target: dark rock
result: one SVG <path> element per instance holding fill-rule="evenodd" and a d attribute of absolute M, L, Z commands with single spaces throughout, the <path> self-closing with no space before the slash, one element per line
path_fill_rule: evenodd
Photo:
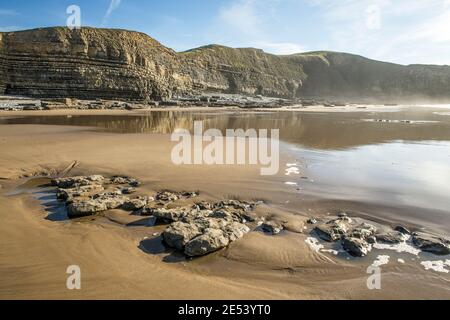
<path fill-rule="evenodd" d="M 448 238 L 422 233 L 413 233 L 413 242 L 415 246 L 424 251 L 432 253 L 439 255 L 446 255 L 450 254 L 450 241 Z"/>
<path fill-rule="evenodd" d="M 396 231 L 392 231 L 394 232 L 391 232 L 383 234 L 379 234 L 375 235 L 377 242 L 389 244 L 396 244 L 401 243 L 405 241 L 405 235 L 402 233 Z"/>
<path fill-rule="evenodd" d="M 128 200 L 122 205 L 122 209 L 128 211 L 136 211 L 144 208 L 147 204 L 148 200 L 145 198 L 138 198 L 136 199 Z"/>
<path fill-rule="evenodd" d="M 396 226 L 394 229 L 394 230 L 399 232 L 403 234 L 410 235 L 411 233 L 412 232 L 408 229 L 402 226 Z"/>
<path fill-rule="evenodd" d="M 261 225 L 262 230 L 267 233 L 269 233 L 273 235 L 279 234 L 284 228 L 282 224 L 278 222 L 274 221 L 267 221 Z"/>
<path fill-rule="evenodd" d="M 339 218 L 317 226 L 314 229 L 318 236 L 322 239 L 329 242 L 334 242 L 340 239 L 349 232 L 351 220 L 346 217 L 342 218 Z"/>
<path fill-rule="evenodd" d="M 353 256 L 360 257 L 366 256 L 372 249 L 371 245 L 364 240 L 363 240 L 356 238 L 349 237 L 345 237 L 342 241 L 343 248 L 350 254 Z"/>
<path fill-rule="evenodd" d="M 371 237 L 376 233 L 377 229 L 372 225 L 366 223 L 362 223 L 362 224 L 356 227 L 350 232 L 349 236 L 351 237 L 360 239 L 365 240 Z"/>

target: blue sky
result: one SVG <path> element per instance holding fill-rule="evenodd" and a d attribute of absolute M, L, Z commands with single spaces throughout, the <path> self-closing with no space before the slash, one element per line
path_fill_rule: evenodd
<path fill-rule="evenodd" d="M 163 1 L 145 0 L 0 0 L 0 31 L 8 31 L 47 26 L 65 25 L 67 18 L 66 10 L 69 5 L 78 5 L 81 9 L 82 25 L 135 30 L 145 32 L 171 48 L 180 51 L 207 44 L 215 43 L 236 47 L 259 47 L 270 53 L 285 54 L 318 50 L 332 50 L 359 54 L 375 59 L 405 64 L 417 63 L 450 64 L 450 0 L 167 0 Z"/>

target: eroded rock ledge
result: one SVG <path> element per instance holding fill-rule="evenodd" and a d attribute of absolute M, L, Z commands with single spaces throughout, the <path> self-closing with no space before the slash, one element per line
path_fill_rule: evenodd
<path fill-rule="evenodd" d="M 398 226 L 393 229 L 379 231 L 375 226 L 368 223 L 358 223 L 353 219 L 348 217 L 346 213 L 341 213 L 338 217 L 316 226 L 313 231 L 319 238 L 327 242 L 340 242 L 344 250 L 353 256 L 360 257 L 366 256 L 372 249 L 378 245 L 396 245 L 405 244 L 413 246 L 419 250 L 439 255 L 446 255 L 450 254 L 450 239 L 444 236 L 438 236 L 420 232 L 412 232 L 402 226 Z"/>
<path fill-rule="evenodd" d="M 161 191 L 152 196 L 132 196 L 140 185 L 138 179 L 122 176 L 105 177 L 97 175 L 53 179 L 52 183 L 57 189 L 56 195 L 59 200 L 65 201 L 69 218 L 77 218 L 94 215 L 113 209 L 120 209 L 131 212 L 135 215 L 149 217 L 153 224 L 164 224 L 168 226 L 161 235 L 166 244 L 190 257 L 202 256 L 226 247 L 252 230 L 259 230 L 271 235 L 276 235 L 288 229 L 288 222 L 279 221 L 270 216 L 260 217 L 253 212 L 260 203 L 234 200 L 225 200 L 214 203 L 197 201 L 189 205 L 179 205 L 187 200 L 198 198 L 199 192 L 183 192 Z M 450 240 L 444 236 L 438 236 L 422 232 L 412 232 L 401 225 L 391 229 L 383 226 L 382 230 L 371 224 L 349 216 L 343 212 L 336 217 L 320 223 L 314 217 L 306 222 L 312 226 L 312 233 L 327 242 L 335 243 L 339 242 L 344 250 L 354 257 L 365 257 L 374 248 L 384 245 L 396 245 L 407 244 L 417 251 L 424 251 L 439 255 L 450 255 Z"/>

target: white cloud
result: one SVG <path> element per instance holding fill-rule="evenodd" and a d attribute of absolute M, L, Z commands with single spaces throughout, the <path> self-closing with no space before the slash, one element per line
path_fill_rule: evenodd
<path fill-rule="evenodd" d="M 256 4 L 255 0 L 240 0 L 226 7 L 222 7 L 219 12 L 219 17 L 221 21 L 229 26 L 234 28 L 238 31 L 248 34 L 252 34 L 257 33 L 260 26 L 260 19 L 256 10 Z"/>
<path fill-rule="evenodd" d="M 227 5 L 220 8 L 217 19 L 218 23 L 215 27 L 225 39 L 217 39 L 222 43 L 231 43 L 232 46 L 247 47 L 253 47 L 262 49 L 266 52 L 274 54 L 288 54 L 299 53 L 305 51 L 304 46 L 294 42 L 280 40 L 279 35 L 273 36 L 270 35 L 273 28 L 273 12 L 282 1 L 280 0 L 234 0 Z"/>
<path fill-rule="evenodd" d="M 361 54 L 376 59 L 408 64 L 409 63 L 450 63 L 450 22 L 450 0 L 429 0 L 425 1 L 417 0 L 343 0 L 339 1 L 325 0 L 309 0 L 309 4 L 320 9 L 324 25 L 327 26 L 329 40 L 328 44 L 331 50 L 351 52 Z"/>
<path fill-rule="evenodd" d="M 110 0 L 110 4 L 104 17 L 103 16 L 102 26 L 105 26 L 108 20 L 114 11 L 115 10 L 120 6 L 121 2 L 121 0 Z"/>
<path fill-rule="evenodd" d="M 286 55 L 298 53 L 302 53 L 302 52 L 306 51 L 305 47 L 295 43 L 283 42 L 257 42 L 252 46 L 263 49 L 266 52 L 278 55 Z"/>

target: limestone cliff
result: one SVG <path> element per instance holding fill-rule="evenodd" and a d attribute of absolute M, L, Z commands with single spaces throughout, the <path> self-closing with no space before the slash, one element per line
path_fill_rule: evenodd
<path fill-rule="evenodd" d="M 27 95 L 39 97 L 70 97 L 87 98 L 158 99 L 169 96 L 180 89 L 184 90 L 183 77 L 176 72 L 179 63 L 175 52 L 163 46 L 153 39 L 141 33 L 118 30 L 112 30 L 85 28 L 71 31 L 66 28 L 46 28 L 27 31 L 4 33 L 2 59 L 6 67 L 6 93 Z"/>
<path fill-rule="evenodd" d="M 290 98 L 318 98 L 354 101 L 374 100 L 388 102 L 398 102 L 414 100 L 435 101 L 450 101 L 450 67 L 418 65 L 405 66 L 376 61 L 344 53 L 318 52 L 281 56 L 272 55 L 253 48 L 234 49 L 217 45 L 211 45 L 179 53 L 165 47 L 147 35 L 132 31 L 87 28 L 71 31 L 66 28 L 46 28 L 16 32 L 0 33 L 0 92 L 40 97 L 68 97 L 142 100 L 149 99 L 157 100 L 170 98 L 174 95 L 211 92 L 238 93 Z"/>
<path fill-rule="evenodd" d="M 0 94 L 4 94 L 6 87 L 6 75 L 4 71 L 5 65 L 6 67 L 4 56 L 3 36 L 0 32 Z"/>
<path fill-rule="evenodd" d="M 259 95 L 294 98 L 306 77 L 301 64 L 283 57 L 265 53 L 265 52 L 259 49 L 249 48 L 235 49 L 216 45 L 211 45 L 180 53 L 187 67 L 186 73 L 190 74 L 196 88 L 205 91 L 220 91 L 230 93 L 259 94 Z"/>

